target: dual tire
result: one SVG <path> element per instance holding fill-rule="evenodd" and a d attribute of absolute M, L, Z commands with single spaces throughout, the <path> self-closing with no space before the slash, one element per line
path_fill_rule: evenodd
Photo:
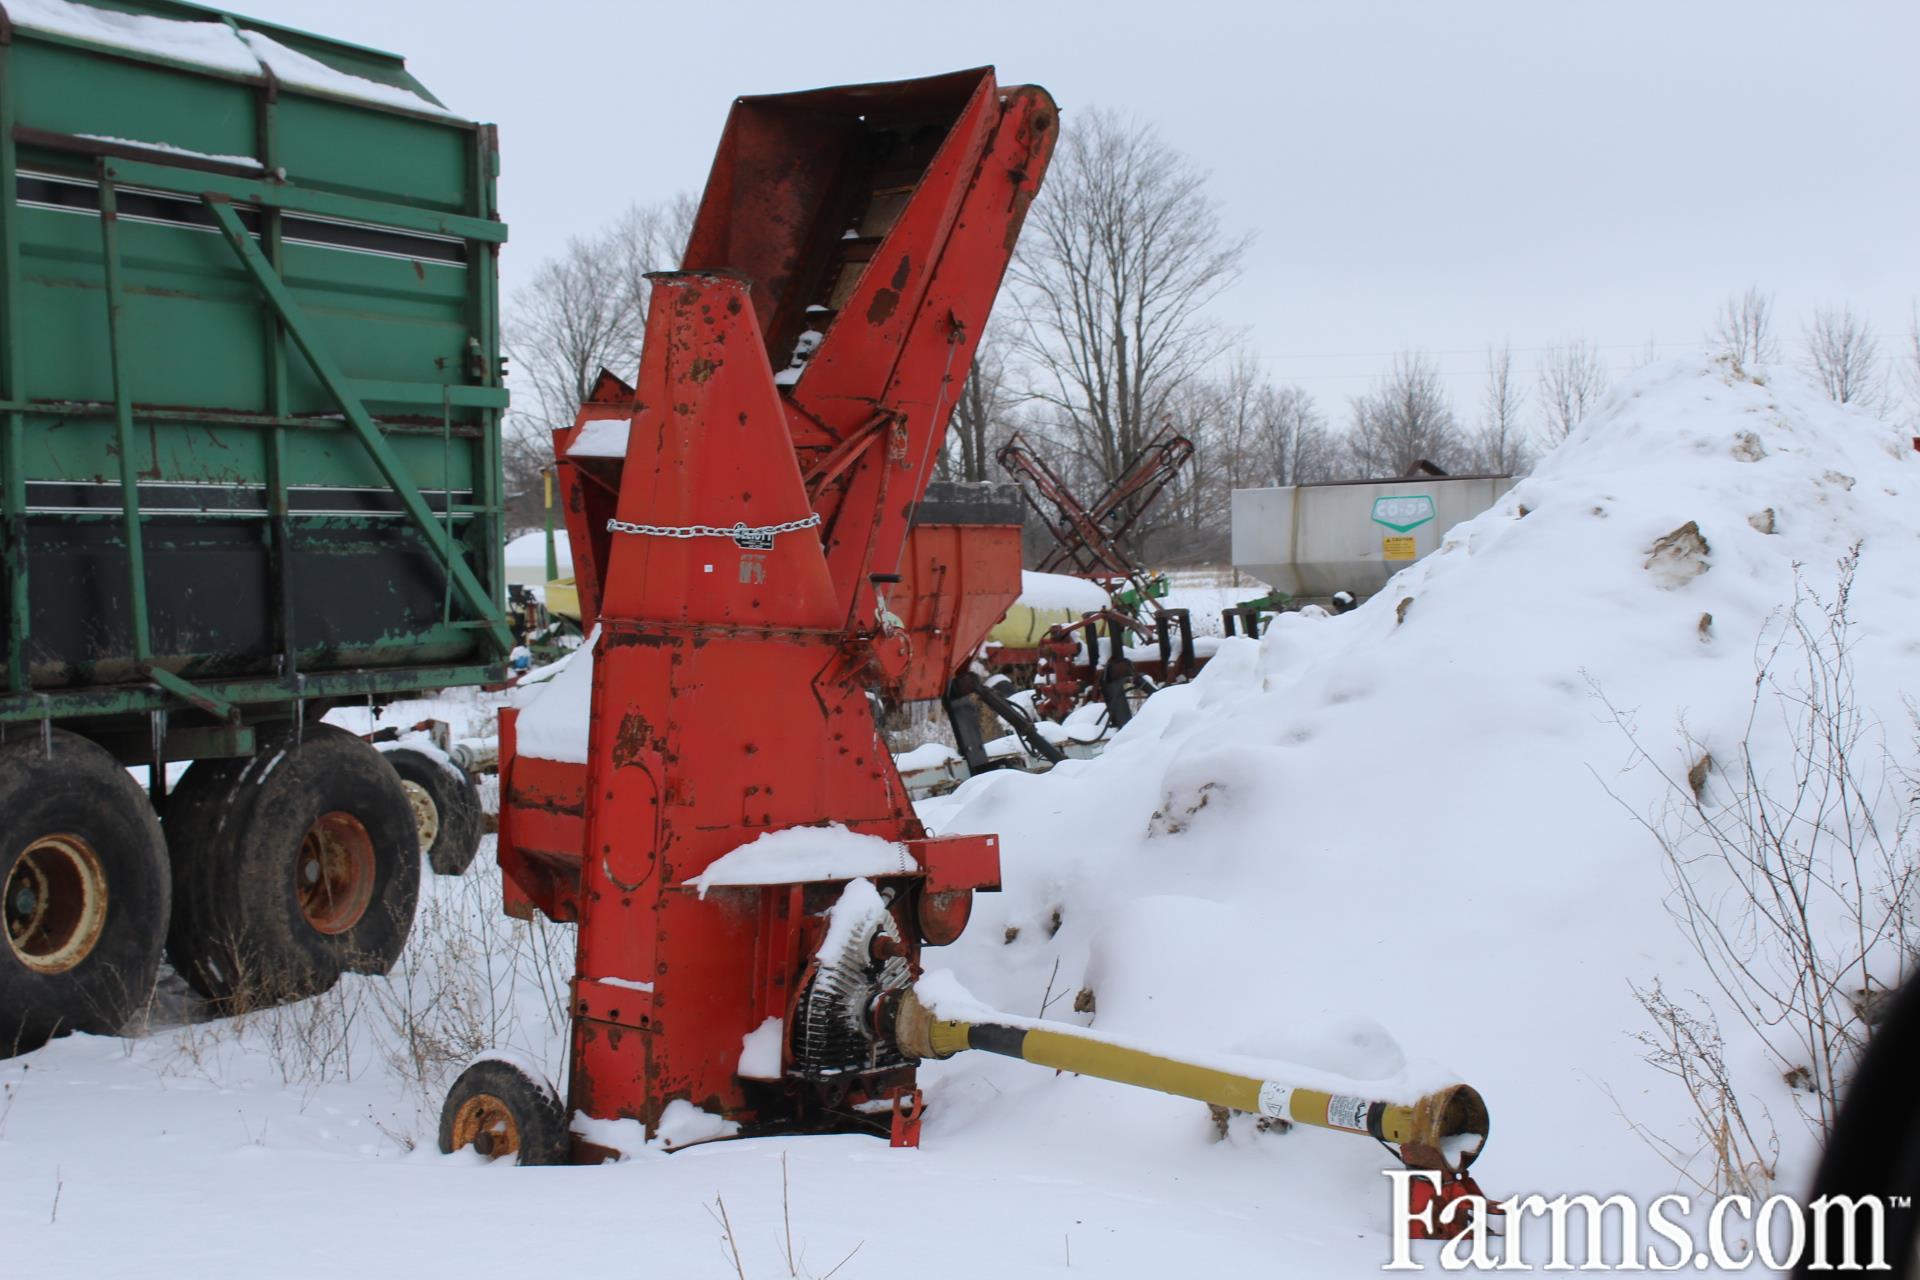
<path fill-rule="evenodd" d="M 168 959 L 190 987 L 229 1012 L 260 1007 L 325 992 L 346 972 L 386 973 L 398 958 L 411 929 L 420 883 L 420 845 L 414 810 L 393 768 L 365 741 L 329 725 L 310 725 L 267 742 L 246 762 L 202 761 L 190 768 L 171 798 L 165 826 L 173 880 L 171 920 L 166 932 Z"/>
<path fill-rule="evenodd" d="M 117 1034 L 151 998 L 162 951 L 188 985 L 228 1013 L 324 993 L 346 972 L 387 973 L 398 958 L 410 933 L 419 891 L 423 846 L 436 871 L 458 875 L 472 861 L 482 822 L 475 784 L 456 768 L 408 748 L 382 754 L 357 737 L 330 726 L 310 725 L 266 738 L 251 759 L 196 761 L 167 800 L 164 830 L 143 790 L 106 750 L 60 729 L 0 750 L 0 1058 L 27 1051 L 66 1031 Z"/>

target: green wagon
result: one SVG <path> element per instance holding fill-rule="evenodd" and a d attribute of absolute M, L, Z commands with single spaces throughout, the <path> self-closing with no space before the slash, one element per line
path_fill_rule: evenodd
<path fill-rule="evenodd" d="M 0 948 L 0 1053 L 69 1029 L 115 1030 L 150 993 L 163 946 L 187 982 L 219 1002 L 277 999 L 325 988 L 345 969 L 384 970 L 407 936 L 432 807 L 471 792 L 429 767 L 407 785 L 369 745 L 318 722 L 329 707 L 500 678 L 512 640 L 502 613 L 500 420 L 507 403 L 498 338 L 496 131 L 449 113 L 410 77 L 399 57 L 172 0 L 0 0 L 0 749 L 0 879 L 8 945 Z M 195 761 L 168 794 L 166 762 Z M 126 771 L 149 765 L 149 795 Z"/>

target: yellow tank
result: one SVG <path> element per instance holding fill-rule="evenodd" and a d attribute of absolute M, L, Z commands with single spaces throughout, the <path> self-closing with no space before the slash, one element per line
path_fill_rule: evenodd
<path fill-rule="evenodd" d="M 988 641 L 1008 647 L 1030 647 L 1038 643 L 1052 626 L 1078 621 L 1084 614 L 1106 608 L 1110 602 L 1107 592 L 1094 582 L 1073 576 L 1025 571 L 1022 575 L 1022 593 L 1005 617 L 989 634 Z"/>
<path fill-rule="evenodd" d="M 1008 647 L 1022 648 L 1035 646 L 1053 625 L 1077 621 L 1081 615 L 1080 611 L 1058 608 L 1040 608 L 1016 601 L 1003 619 L 989 634 L 988 641 Z"/>

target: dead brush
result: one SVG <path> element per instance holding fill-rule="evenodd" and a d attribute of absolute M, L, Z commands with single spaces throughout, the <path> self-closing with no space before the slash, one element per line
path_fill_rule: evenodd
<path fill-rule="evenodd" d="M 508 918 L 498 910 L 497 882 L 483 874 L 433 880 L 420 899 L 405 949 L 384 976 L 350 971 L 325 993 L 289 999 L 296 987 L 236 945 L 220 948 L 221 963 L 231 966 L 234 996 L 218 1003 L 180 997 L 179 1025 L 165 1029 L 170 1046 L 158 1069 L 228 1085 L 264 1058 L 283 1082 L 311 1090 L 335 1082 L 349 1082 L 372 1070 L 388 1071 L 401 1085 L 397 1113 L 380 1130 L 407 1149 L 432 1128 L 446 1087 L 464 1066 L 491 1049 L 513 1049 L 552 1067 L 563 1054 L 574 959 L 573 927 Z M 348 970 L 372 967 L 349 959 Z"/>
<path fill-rule="evenodd" d="M 1711 1015 L 1701 1017 L 1674 1003 L 1657 983 L 1635 994 L 1657 1029 L 1636 1034 L 1649 1063 L 1680 1082 L 1693 1111 L 1693 1147 L 1673 1142 L 1634 1122 L 1628 1124 L 1679 1173 L 1704 1192 L 1717 1196 L 1737 1194 L 1763 1198 L 1771 1191 L 1778 1166 L 1779 1143 L 1769 1115 L 1760 1107 L 1765 1129 L 1759 1134 L 1750 1126 L 1726 1066 L 1722 1035 Z"/>
<path fill-rule="evenodd" d="M 787 1153 L 781 1155 L 782 1213 L 781 1261 L 789 1280 L 828 1280 L 842 1270 L 864 1246 L 864 1241 L 859 1242 L 831 1268 L 822 1274 L 808 1269 L 804 1240 L 796 1250 L 794 1238 Z M 739 1280 L 748 1280 L 748 1271 L 742 1256 L 739 1239 L 722 1196 L 717 1193 L 713 1204 L 702 1206 L 721 1230 L 720 1241 L 722 1258 Z"/>
<path fill-rule="evenodd" d="M 1682 722 L 1679 767 L 1647 751 L 1627 716 L 1597 693 L 1630 743 L 1633 765 L 1653 771 L 1662 796 L 1651 815 L 1625 805 L 1663 853 L 1671 887 L 1667 909 L 1722 996 L 1718 1006 L 1741 1019 L 1787 1081 L 1814 1137 L 1825 1142 L 1869 1029 L 1868 1014 L 1914 970 L 1920 935 L 1920 766 L 1896 756 L 1856 693 L 1850 606 L 1859 545 L 1838 562 L 1838 588 L 1825 597 L 1800 580 L 1793 603 L 1773 619 L 1758 648 L 1751 704 L 1739 739 L 1714 750 Z M 1726 1067 L 1718 1024 L 1675 1005 L 1656 983 L 1636 993 L 1658 1029 L 1643 1038 L 1651 1064 L 1680 1080 L 1694 1106 L 1703 1149 L 1711 1151 L 1719 1190 L 1743 1189 L 1772 1177 L 1771 1141 L 1757 1141 L 1741 1116 L 1741 1093 Z"/>
<path fill-rule="evenodd" d="M 388 1070 L 405 1083 L 422 1117 L 437 1115 L 442 1093 L 461 1069 L 488 1050 L 510 1048 L 552 1066 L 564 1051 L 573 964 L 573 929 L 543 920 L 521 921 L 500 913 L 495 882 L 484 876 L 469 875 L 437 883 L 435 892 L 422 899 L 406 949 L 387 976 L 364 981 L 374 1014 L 374 1046 Z M 527 992 L 537 993 L 539 1014 L 523 1014 Z"/>

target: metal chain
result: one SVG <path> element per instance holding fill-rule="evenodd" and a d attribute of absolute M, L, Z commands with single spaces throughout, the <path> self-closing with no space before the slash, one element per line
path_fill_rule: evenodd
<path fill-rule="evenodd" d="M 681 526 L 654 525 L 610 519 L 606 527 L 610 532 L 681 539 L 700 537 L 727 537 L 742 546 L 769 545 L 774 536 L 819 526 L 822 522 L 819 513 L 811 513 L 805 518 L 764 526 L 747 526 L 741 521 L 730 527 L 701 524 Z"/>

